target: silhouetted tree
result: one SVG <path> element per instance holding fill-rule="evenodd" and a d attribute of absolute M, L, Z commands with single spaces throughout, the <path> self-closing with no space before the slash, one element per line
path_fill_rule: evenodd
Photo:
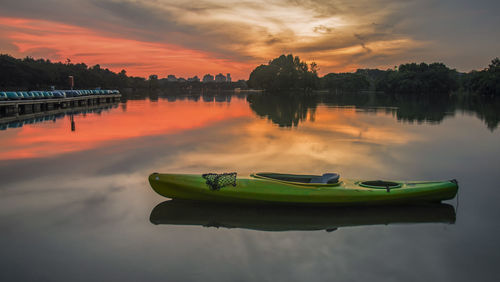
<path fill-rule="evenodd" d="M 309 65 L 306 63 L 301 61 L 299 57 L 290 54 L 288 55 L 283 55 L 270 61 L 267 65 L 261 65 L 254 69 L 250 75 L 248 84 L 249 83 L 249 87 L 263 89 L 270 91 L 303 90 L 316 89 L 318 83 L 317 70 L 317 66 L 315 63 L 311 64 L 311 70 L 309 69 Z"/>
<path fill-rule="evenodd" d="M 147 84 L 143 78 L 128 77 L 125 70 L 117 74 L 108 69 L 104 69 L 97 65 L 89 68 L 86 64 L 82 63 L 74 64 L 69 60 L 64 63 L 53 63 L 49 60 L 40 59 L 36 60 L 30 57 L 22 59 L 17 59 L 8 55 L 2 54 L 0 57 L 0 87 L 6 89 L 21 90 L 19 89 L 35 90 L 46 89 L 53 85 L 61 89 L 68 88 L 68 76 L 72 75 L 75 79 L 75 88 L 94 88 L 98 87 L 107 88 L 120 88 L 131 87 L 146 88 Z"/>
<path fill-rule="evenodd" d="M 435 63 L 429 64 L 423 63 L 417 64 L 415 63 L 401 64 L 397 70 L 387 70 L 384 76 L 381 77 L 376 83 L 377 90 L 381 90 L 387 93 L 402 94 L 420 94 L 424 93 L 443 94 L 447 94 L 454 90 L 458 90 L 458 74 L 456 70 L 450 69 L 441 63 Z"/>
<path fill-rule="evenodd" d="M 337 74 L 333 73 L 329 73 L 320 79 L 321 83 L 321 88 L 324 89 L 336 90 L 337 91 L 355 92 L 368 89 L 370 85 L 370 83 L 366 77 L 360 74 L 354 73 L 343 73 Z"/>
<path fill-rule="evenodd" d="M 464 88 L 469 91 L 474 92 L 478 94 L 484 95 L 495 96 L 500 97 L 500 60 L 497 56 L 497 58 L 493 59 L 487 68 L 481 71 L 473 71 L 467 74 L 464 80 Z"/>
<path fill-rule="evenodd" d="M 157 89 L 159 87 L 158 76 L 154 74 L 149 76 L 149 88 L 152 89 Z"/>

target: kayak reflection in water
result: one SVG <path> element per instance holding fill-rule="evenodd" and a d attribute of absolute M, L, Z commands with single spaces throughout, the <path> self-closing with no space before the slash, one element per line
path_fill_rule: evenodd
<path fill-rule="evenodd" d="M 454 224 L 456 217 L 454 207 L 448 204 L 438 203 L 398 206 L 333 207 L 268 206 L 242 205 L 223 205 L 177 200 L 168 200 L 157 205 L 151 212 L 150 219 L 152 224 L 185 225 L 196 225 L 207 227 L 239 228 L 266 231 L 307 231 L 320 230 L 333 231 L 341 227 L 373 225 L 428 223 L 441 223 Z"/>

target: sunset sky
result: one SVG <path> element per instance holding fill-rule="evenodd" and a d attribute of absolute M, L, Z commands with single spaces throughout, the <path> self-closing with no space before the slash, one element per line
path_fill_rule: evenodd
<path fill-rule="evenodd" d="M 500 56 L 500 16 L 500 1 L 490 0 L 435 0 L 329 0 L 283 0 L 225 1 L 219 0 L 189 1 L 151 0 L 0 0 L 0 52 L 19 57 L 29 56 L 61 61 L 83 62 L 90 66 L 97 64 L 115 71 L 126 69 L 128 74 L 147 77 L 152 73 L 162 77 L 172 74 L 181 77 L 202 76 L 207 73 L 231 73 L 234 79 L 247 79 L 252 69 L 283 53 L 292 53 L 309 62 L 315 61 L 320 66 L 320 75 L 330 72 L 353 71 L 359 68 L 386 68 L 409 61 L 442 62 L 461 71 L 485 68 L 492 58 Z"/>

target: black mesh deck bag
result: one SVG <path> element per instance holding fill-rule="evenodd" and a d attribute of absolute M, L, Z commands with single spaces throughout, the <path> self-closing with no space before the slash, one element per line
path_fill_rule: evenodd
<path fill-rule="evenodd" d="M 236 186 L 236 179 L 237 173 L 235 172 L 231 172 L 233 173 L 223 173 L 219 174 L 215 173 L 207 173 L 202 175 L 203 178 L 206 179 L 206 183 L 210 188 L 212 190 L 220 190 L 221 188 L 229 185 Z"/>

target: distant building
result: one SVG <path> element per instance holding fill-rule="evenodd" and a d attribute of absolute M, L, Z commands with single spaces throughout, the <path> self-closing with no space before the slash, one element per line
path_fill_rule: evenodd
<path fill-rule="evenodd" d="M 196 76 L 193 77 L 187 79 L 189 80 L 187 81 L 192 82 L 200 82 L 200 79 Z"/>
<path fill-rule="evenodd" d="M 203 83 L 212 82 L 214 81 L 214 76 L 210 75 L 211 74 L 206 74 L 203 78 Z"/>
<path fill-rule="evenodd" d="M 176 79 L 175 75 L 168 75 L 167 77 L 167 81 L 171 82 L 175 82 L 177 81 L 177 77 Z"/>
<path fill-rule="evenodd" d="M 221 73 L 219 73 L 219 74 L 215 76 L 215 82 L 226 82 L 226 77 Z"/>
<path fill-rule="evenodd" d="M 227 73 L 226 80 L 227 82 L 231 82 L 232 78 L 231 80 L 231 76 L 230 73 Z"/>

